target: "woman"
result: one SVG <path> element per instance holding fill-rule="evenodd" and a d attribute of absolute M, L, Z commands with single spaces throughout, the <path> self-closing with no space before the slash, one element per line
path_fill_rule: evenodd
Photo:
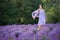
<path fill-rule="evenodd" d="M 35 19 L 35 16 L 36 18 L 39 13 L 38 19 L 39 17 L 38 23 L 38 27 L 39 25 L 38 30 L 42 28 L 44 24 L 45 26 L 46 22 L 46 17 L 45 12 L 42 5 L 40 4 L 38 9 L 33 12 L 32 13 L 32 18 Z M 36 15 L 33 15 L 34 12 Z"/>

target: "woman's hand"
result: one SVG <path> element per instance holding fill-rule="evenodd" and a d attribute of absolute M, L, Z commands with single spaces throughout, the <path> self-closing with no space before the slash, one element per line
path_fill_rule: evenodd
<path fill-rule="evenodd" d="M 32 17 L 35 21 L 35 17 L 33 16 Z"/>
<path fill-rule="evenodd" d="M 36 17 L 39 18 L 39 16 Z"/>

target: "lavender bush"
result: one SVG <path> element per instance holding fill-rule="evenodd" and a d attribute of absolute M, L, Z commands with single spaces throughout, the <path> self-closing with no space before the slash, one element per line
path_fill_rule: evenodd
<path fill-rule="evenodd" d="M 45 26 L 41 28 L 43 29 L 37 30 L 38 25 L 37 27 L 37 24 L 32 25 L 30 24 L 26 25 L 12 25 L 0 26 L 0 40 L 60 40 L 60 24 L 49 24 L 43 25 Z"/>

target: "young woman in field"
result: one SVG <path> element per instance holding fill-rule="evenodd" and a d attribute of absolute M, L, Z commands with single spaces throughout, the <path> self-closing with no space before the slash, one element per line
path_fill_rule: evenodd
<path fill-rule="evenodd" d="M 45 26 L 46 22 L 46 16 L 45 11 L 42 5 L 40 4 L 38 9 L 32 12 L 32 17 L 34 20 L 36 16 L 37 17 L 39 18 L 38 23 L 38 30 L 42 28 L 44 24 Z M 35 16 L 34 14 L 35 12 Z M 39 14 L 39 15 L 38 16 L 38 14 Z"/>

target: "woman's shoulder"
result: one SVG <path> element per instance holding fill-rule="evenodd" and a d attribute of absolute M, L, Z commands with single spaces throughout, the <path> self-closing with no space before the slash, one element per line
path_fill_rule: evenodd
<path fill-rule="evenodd" d="M 44 11 L 46 10 L 42 9 L 43 12 L 46 12 Z"/>

